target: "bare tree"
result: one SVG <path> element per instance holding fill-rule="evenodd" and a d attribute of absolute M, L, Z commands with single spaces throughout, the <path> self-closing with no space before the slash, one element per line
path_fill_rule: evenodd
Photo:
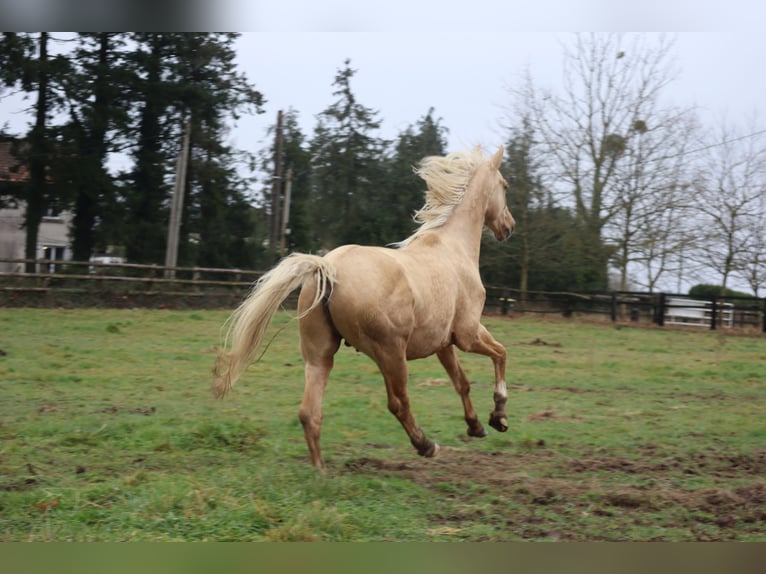
<path fill-rule="evenodd" d="M 631 262 L 638 271 L 638 284 L 651 292 L 655 291 L 663 280 L 667 285 L 667 280 L 672 276 L 678 277 L 677 291 L 682 289 L 684 273 L 694 272 L 695 268 L 688 259 L 688 254 L 694 250 L 696 245 L 696 235 L 691 220 L 693 208 L 690 202 L 694 199 L 686 185 L 667 189 L 662 193 L 654 194 L 658 208 L 648 207 L 639 220 L 641 231 L 637 235 L 630 251 L 633 257 Z"/>
<path fill-rule="evenodd" d="M 766 215 L 762 209 L 757 217 L 752 218 L 752 222 L 750 226 L 750 240 L 747 248 L 745 252 L 741 267 L 738 271 L 738 275 L 747 283 L 756 297 L 760 297 L 760 290 L 766 287 Z"/>
<path fill-rule="evenodd" d="M 607 226 L 618 227 L 616 218 L 627 210 L 635 203 L 626 200 L 626 169 L 648 160 L 645 152 L 650 149 L 652 157 L 673 156 L 673 151 L 659 133 L 660 129 L 668 131 L 673 117 L 682 118 L 685 114 L 662 109 L 660 97 L 663 89 L 674 79 L 676 72 L 671 56 L 672 44 L 665 36 L 592 34 L 577 35 L 572 46 L 565 46 L 563 93 L 537 89 L 530 74 L 520 88 L 511 90 L 511 94 L 524 103 L 545 154 L 548 171 L 557 179 L 550 185 L 559 191 L 564 203 L 572 206 L 600 269 L 601 286 L 606 286 L 607 262 L 616 247 L 604 245 L 604 231 Z M 653 139 L 653 148 L 645 148 L 639 157 L 640 142 L 651 129 L 659 135 Z M 642 192 L 652 193 L 656 187 L 642 184 Z"/>
<path fill-rule="evenodd" d="M 746 244 L 741 256 L 741 263 L 736 272 L 739 277 L 747 283 L 754 295 L 758 298 L 760 290 L 766 286 L 766 193 L 762 192 L 756 202 L 756 209 L 749 214 L 745 223 Z"/>
<path fill-rule="evenodd" d="M 754 228 L 763 224 L 763 197 L 766 192 L 766 138 L 745 134 L 730 125 L 722 124 L 719 132 L 707 150 L 700 166 L 700 200 L 697 206 L 702 242 L 697 254 L 698 260 L 719 275 L 722 289 L 726 289 L 733 275 L 743 273 L 748 268 L 757 270 L 763 258 L 762 247 L 758 249 L 758 235 L 753 235 Z M 749 130 L 752 135 L 756 130 Z"/>
<path fill-rule="evenodd" d="M 695 117 L 689 109 L 670 109 L 653 111 L 651 125 L 638 119 L 633 128 L 634 134 L 626 140 L 626 148 L 616 176 L 615 213 L 605 227 L 605 239 L 616 248 L 610 260 L 620 273 L 620 289 L 626 290 L 629 270 L 637 272 L 636 282 L 654 292 L 660 281 L 670 273 L 677 271 L 681 263 L 677 255 L 691 247 L 693 236 L 687 223 L 695 202 L 691 181 L 692 175 L 688 153 L 698 131 Z"/>

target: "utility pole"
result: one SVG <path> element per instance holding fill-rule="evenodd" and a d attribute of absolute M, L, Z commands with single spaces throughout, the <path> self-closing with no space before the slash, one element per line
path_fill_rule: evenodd
<path fill-rule="evenodd" d="M 165 267 L 172 268 L 165 270 L 165 278 L 175 278 L 175 269 L 177 262 L 180 229 L 187 169 L 188 158 L 190 142 L 190 134 L 191 128 L 190 121 L 186 120 L 185 131 L 181 151 L 177 160 L 175 181 L 171 204 L 170 218 L 168 228 L 168 232 L 165 263 Z"/>
<path fill-rule="evenodd" d="M 286 250 L 286 243 L 288 231 L 287 227 L 289 223 L 291 195 L 292 179 L 292 169 L 288 168 L 286 176 L 285 194 L 283 210 L 282 211 L 282 220 L 280 238 L 280 255 L 284 257 Z"/>
<path fill-rule="evenodd" d="M 274 171 L 272 179 L 271 218 L 270 235 L 269 244 L 272 249 L 276 249 L 280 245 L 281 215 L 280 204 L 281 200 L 282 180 L 283 131 L 283 112 L 279 109 L 277 117 L 274 152 Z"/>

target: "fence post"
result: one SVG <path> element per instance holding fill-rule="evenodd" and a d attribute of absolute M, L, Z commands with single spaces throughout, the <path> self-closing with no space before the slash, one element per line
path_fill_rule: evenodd
<path fill-rule="evenodd" d="M 616 322 L 617 318 L 617 301 L 616 292 L 613 291 L 611 295 L 611 320 L 612 322 Z"/>
<path fill-rule="evenodd" d="M 508 302 L 509 294 L 507 289 L 503 289 L 501 292 L 501 315 L 506 316 L 508 312 Z"/>
<path fill-rule="evenodd" d="M 563 297 L 562 314 L 563 317 L 568 318 L 572 317 L 572 312 L 570 296 L 567 292 Z"/>
<path fill-rule="evenodd" d="M 766 298 L 763 299 L 762 321 L 762 332 L 766 334 Z"/>
<path fill-rule="evenodd" d="M 711 319 L 710 330 L 716 330 L 717 320 L 718 308 L 717 301 L 717 297 L 713 296 L 712 300 L 711 313 Z"/>
<path fill-rule="evenodd" d="M 666 303 L 666 296 L 664 292 L 660 292 L 658 299 L 658 307 L 655 312 L 656 314 L 655 319 L 658 326 L 664 326 L 664 319 Z"/>

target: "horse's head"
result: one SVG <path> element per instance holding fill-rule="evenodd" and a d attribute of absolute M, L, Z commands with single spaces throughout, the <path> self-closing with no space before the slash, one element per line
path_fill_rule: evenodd
<path fill-rule="evenodd" d="M 509 183 L 504 179 L 499 170 L 504 150 L 502 145 L 488 162 L 488 171 L 486 175 L 487 195 L 487 204 L 485 215 L 484 225 L 492 231 L 497 240 L 502 241 L 508 239 L 514 231 L 515 222 L 506 204 L 506 191 Z"/>

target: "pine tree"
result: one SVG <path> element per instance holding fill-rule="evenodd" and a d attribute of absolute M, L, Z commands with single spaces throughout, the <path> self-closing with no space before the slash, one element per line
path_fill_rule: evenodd
<path fill-rule="evenodd" d="M 115 219 L 111 214 L 115 200 L 114 183 L 106 165 L 109 154 L 118 150 L 118 143 L 124 142 L 129 105 L 126 89 L 124 61 L 124 34 L 104 33 L 83 33 L 78 36 L 78 46 L 70 57 L 75 70 L 68 84 L 67 95 L 70 106 L 70 122 L 62 130 L 62 140 L 70 146 L 58 171 L 72 184 L 74 214 L 71 231 L 73 259 L 87 261 L 99 244 L 103 251 L 109 242 L 110 227 Z"/>
<path fill-rule="evenodd" d="M 284 117 L 284 150 L 285 184 L 289 173 L 291 188 L 288 233 L 286 237 L 286 247 L 288 251 L 312 252 L 317 248 L 310 225 L 310 211 L 311 160 L 307 147 L 305 135 L 301 132 L 298 122 L 298 116 L 296 110 L 288 110 Z"/>
<path fill-rule="evenodd" d="M 21 164 L 26 166 L 29 176 L 28 180 L 21 188 L 12 190 L 13 195 L 25 202 L 24 226 L 26 231 L 25 246 L 25 257 L 31 260 L 37 257 L 38 229 L 47 208 L 60 206 L 63 202 L 62 194 L 65 187 L 62 182 L 52 177 L 51 168 L 57 151 L 51 136 L 50 116 L 62 103 L 60 92 L 63 80 L 68 74 L 68 61 L 61 56 L 51 54 L 50 46 L 52 39 L 49 33 L 42 32 L 36 35 L 28 34 L 4 33 L 0 42 L 0 79 L 5 86 L 20 86 L 22 90 L 35 96 L 33 125 L 21 145 L 16 146 L 15 153 Z M 35 272 L 35 263 L 26 263 L 27 272 Z"/>
<path fill-rule="evenodd" d="M 136 125 L 138 140 L 134 154 L 135 166 L 128 176 L 129 185 L 124 188 L 128 227 L 125 238 L 128 256 L 133 261 L 161 263 L 165 254 L 170 189 L 184 124 L 191 123 L 191 146 L 186 183 L 179 262 L 219 266 L 252 264 L 252 252 L 247 242 L 253 233 L 253 215 L 245 196 L 246 183 L 236 170 L 238 153 L 225 143 L 231 119 L 236 119 L 240 113 L 260 112 L 263 97 L 236 68 L 234 45 L 238 34 L 176 33 L 143 33 L 132 35 L 138 47 L 132 57 L 133 68 L 140 110 Z"/>
<path fill-rule="evenodd" d="M 385 210 L 387 223 L 384 233 L 384 243 L 391 243 L 403 240 L 414 232 L 416 225 L 412 219 L 413 213 L 422 206 L 424 199 L 424 183 L 413 171 L 424 157 L 435 155 L 446 155 L 446 135 L 448 130 L 442 126 L 440 118 L 434 118 L 434 109 L 430 108 L 426 115 L 400 133 L 387 169 L 387 194 Z"/>
<path fill-rule="evenodd" d="M 358 103 L 351 89 L 351 80 L 356 73 L 347 58 L 334 79 L 336 101 L 321 113 L 311 144 L 312 166 L 312 210 L 315 214 L 313 226 L 321 246 L 326 249 L 345 243 L 373 244 L 379 242 L 376 222 L 378 215 L 376 208 L 379 203 L 384 177 L 382 162 L 387 142 L 372 135 L 380 127 L 377 112 Z"/>
<path fill-rule="evenodd" d="M 124 195 L 126 232 L 124 239 L 128 260 L 138 263 L 162 263 L 164 259 L 168 215 L 167 204 L 170 187 L 167 178 L 171 161 L 167 143 L 174 132 L 168 124 L 168 110 L 173 102 L 175 86 L 166 68 L 175 55 L 173 34 L 138 33 L 132 35 L 131 40 L 137 44 L 129 57 L 134 83 L 132 91 L 136 99 L 138 108 L 134 117 L 134 127 L 137 137 L 132 153 L 134 162 L 132 169 L 126 176 L 127 184 L 122 190 Z"/>
<path fill-rule="evenodd" d="M 263 97 L 236 68 L 234 44 L 238 34 L 182 34 L 178 56 L 178 75 L 180 79 L 180 113 L 191 121 L 191 154 L 187 179 L 186 223 L 181 233 L 186 239 L 180 260 L 206 266 L 223 266 L 250 267 L 254 265 L 257 248 L 253 245 L 254 225 L 254 210 L 246 200 L 246 189 L 249 182 L 240 177 L 236 168 L 237 153 L 225 142 L 228 135 L 230 118 L 236 119 L 241 112 L 259 112 Z"/>
<path fill-rule="evenodd" d="M 544 206 L 545 191 L 542 185 L 533 156 L 534 132 L 527 117 L 522 118 L 521 126 L 515 129 L 508 144 L 505 164 L 507 171 L 509 186 L 508 192 L 510 207 L 516 219 L 516 240 L 519 245 L 519 286 L 521 301 L 525 301 L 529 285 L 529 277 L 532 254 L 536 247 L 531 243 L 533 228 L 532 212 Z"/>

